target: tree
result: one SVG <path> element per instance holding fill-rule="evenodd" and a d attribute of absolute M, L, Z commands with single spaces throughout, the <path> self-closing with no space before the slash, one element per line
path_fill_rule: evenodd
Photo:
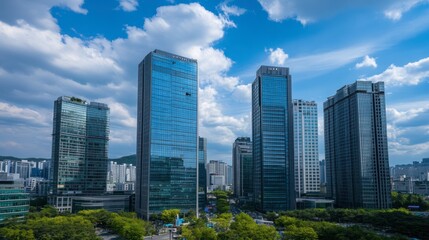
<path fill-rule="evenodd" d="M 207 240 L 216 240 L 217 238 L 216 232 L 214 229 L 210 228 L 207 227 L 205 222 L 201 219 L 197 219 L 193 224 L 186 226 L 182 227 L 182 235 L 185 239 L 190 240 L 198 240 L 202 239 Z"/>
<path fill-rule="evenodd" d="M 285 231 L 284 232 L 285 239 L 298 240 L 314 240 L 318 239 L 318 236 L 314 229 L 310 227 L 298 227 L 294 225 L 287 227 Z"/>
<path fill-rule="evenodd" d="M 165 209 L 167 210 L 163 210 L 161 214 L 161 220 L 165 223 L 175 223 L 175 220 L 177 216 L 180 212 L 180 210 L 178 209 Z"/>
<path fill-rule="evenodd" d="M 228 230 L 232 220 L 232 214 L 230 213 L 222 213 L 216 218 L 212 220 L 216 223 L 215 227 L 218 232 L 224 232 Z"/>
<path fill-rule="evenodd" d="M 420 210 L 424 211 L 429 210 L 429 202 L 425 200 L 422 196 L 415 194 L 410 194 L 393 192 L 391 193 L 392 199 L 392 204 L 394 208 L 407 208 L 411 205 L 415 206 L 419 206 Z"/>
<path fill-rule="evenodd" d="M 196 213 L 195 211 L 191 209 L 192 210 L 190 210 L 186 213 L 184 218 L 186 222 L 195 222 L 197 220 Z"/>
<path fill-rule="evenodd" d="M 281 216 L 274 221 L 276 226 L 279 227 L 286 228 L 290 226 L 294 226 L 299 225 L 299 220 L 295 218 L 286 216 Z"/>
<path fill-rule="evenodd" d="M 18 229 L 9 228 L 3 227 L 5 228 L 0 228 L 0 239 L 5 240 L 34 240 L 36 239 L 32 230 Z"/>
<path fill-rule="evenodd" d="M 32 212 L 36 211 L 40 211 L 43 207 L 47 205 L 47 197 L 38 197 L 34 199 L 30 199 L 30 211 Z"/>
<path fill-rule="evenodd" d="M 278 214 L 274 212 L 269 212 L 265 214 L 265 217 L 268 219 L 266 220 L 273 221 L 278 217 Z"/>
<path fill-rule="evenodd" d="M 97 227 L 101 227 L 103 228 L 108 226 L 109 221 L 112 217 L 112 213 L 104 209 L 100 209 L 96 210 L 83 210 L 78 212 L 78 215 L 82 216 L 90 221 Z"/>
<path fill-rule="evenodd" d="M 154 232 L 153 226 L 149 223 L 137 218 L 131 218 L 122 216 L 117 213 L 111 213 L 110 218 L 108 222 L 108 228 L 118 234 L 122 237 L 126 239 L 131 239 L 131 240 L 144 238 L 142 237 Z"/>
<path fill-rule="evenodd" d="M 95 235 L 95 230 L 92 223 L 88 220 L 81 216 L 59 216 L 52 218 L 44 217 L 36 219 L 31 219 L 27 221 L 26 228 L 33 231 L 36 239 L 63 240 L 61 239 L 78 240 L 87 240 L 100 239 Z"/>
<path fill-rule="evenodd" d="M 237 239 L 246 239 L 259 240 L 272 239 L 276 240 L 281 238 L 277 232 L 274 227 L 270 226 L 260 225 L 256 224 L 254 220 L 248 215 L 244 213 L 241 213 L 236 216 L 235 222 L 231 223 L 230 229 L 224 233 L 219 233 L 219 239 L 226 239 L 230 240 Z"/>
<path fill-rule="evenodd" d="M 224 191 L 218 190 L 212 191 L 216 198 L 216 209 L 218 214 L 226 213 L 230 211 L 230 208 L 228 200 L 228 193 Z"/>
<path fill-rule="evenodd" d="M 57 209 L 50 205 L 46 205 L 38 212 L 30 212 L 27 216 L 28 219 L 33 219 L 45 217 L 54 217 L 59 215 L 59 213 Z"/>

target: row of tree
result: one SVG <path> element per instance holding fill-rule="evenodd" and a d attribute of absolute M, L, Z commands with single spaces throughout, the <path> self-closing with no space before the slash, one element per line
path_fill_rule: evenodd
<path fill-rule="evenodd" d="M 338 224 L 358 226 L 367 226 L 380 232 L 395 234 L 399 234 L 414 238 L 425 239 L 429 239 L 429 218 L 417 216 L 405 209 L 374 210 L 360 209 L 306 209 L 304 210 L 300 210 L 281 212 L 279 216 L 284 216 L 306 221 L 305 223 L 316 222 L 328 222 L 335 223 L 338 227 Z M 278 217 L 273 213 L 266 215 L 272 220 L 277 221 Z"/>
<path fill-rule="evenodd" d="M 234 221 L 232 221 L 232 214 L 228 213 L 223 213 L 213 220 L 215 224 L 214 228 L 207 227 L 207 223 L 201 218 L 192 223 L 187 226 L 185 226 L 181 229 L 183 237 L 188 240 L 215 240 L 219 239 L 222 240 L 251 239 L 255 240 L 280 239 L 280 236 L 274 227 L 270 226 L 256 224 L 254 220 L 248 214 L 241 213 L 236 216 Z"/>
<path fill-rule="evenodd" d="M 35 239 L 50 240 L 60 240 L 64 239 L 75 240 L 86 240 L 101 239 L 96 235 L 96 230 L 105 230 L 118 235 L 125 239 L 136 240 L 140 240 L 145 236 L 154 233 L 154 229 L 150 223 L 141 220 L 137 218 L 135 213 L 114 213 L 103 210 L 87 210 L 81 211 L 77 214 L 72 214 L 60 215 L 54 207 L 45 207 L 39 212 L 30 213 L 24 221 L 9 220 L 3 223 L 3 227 L 0 228 L 0 240 L 31 240 Z"/>
<path fill-rule="evenodd" d="M 410 206 L 416 206 L 422 211 L 428 211 L 429 209 L 429 201 L 425 200 L 426 199 L 422 196 L 417 194 L 410 194 L 404 193 L 392 192 L 392 206 L 395 208 L 407 208 Z"/>

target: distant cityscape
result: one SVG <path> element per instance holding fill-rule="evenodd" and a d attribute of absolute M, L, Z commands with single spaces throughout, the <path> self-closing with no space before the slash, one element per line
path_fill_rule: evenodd
<path fill-rule="evenodd" d="M 207 143 L 211 140 L 199 135 L 198 126 L 198 99 L 203 97 L 198 95 L 198 61 L 159 50 L 154 50 L 148 54 L 138 66 L 138 110 L 136 155 L 115 159 L 108 159 L 110 109 L 108 105 L 69 96 L 60 96 L 53 104 L 52 159 L 20 159 L 4 156 L 0 157 L 0 198 L 10 204 L 0 205 L 0 221 L 10 217 L 23 217 L 29 212 L 29 200 L 42 197 L 61 212 L 76 212 L 80 210 L 102 208 L 111 211 L 136 212 L 140 218 L 147 220 L 167 209 L 178 209 L 183 213 L 193 211 L 198 215 L 211 209 L 208 198 L 214 190 L 231 191 L 238 205 L 251 207 L 260 212 L 274 212 L 312 207 L 325 207 L 387 209 L 392 207 L 391 191 L 429 196 L 429 158 L 417 159 L 411 164 L 389 167 L 387 140 L 385 93 L 383 82 L 359 81 L 334 89 L 323 105 L 324 115 L 325 159 L 319 159 L 318 122 L 317 103 L 310 99 L 293 99 L 291 76 L 287 67 L 263 66 L 256 70 L 256 77 L 252 85 L 252 136 L 241 136 L 231 143 L 232 165 L 228 165 L 225 159 L 207 159 Z"/>

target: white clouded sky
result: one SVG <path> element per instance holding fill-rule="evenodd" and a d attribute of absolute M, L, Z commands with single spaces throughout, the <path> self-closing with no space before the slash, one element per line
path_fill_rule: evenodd
<path fill-rule="evenodd" d="M 59 96 L 66 95 L 107 103 L 111 109 L 111 130 L 110 157 L 117 157 L 135 153 L 137 65 L 147 53 L 157 48 L 199 60 L 199 97 L 200 135 L 208 138 L 210 159 L 231 160 L 231 148 L 235 137 L 251 135 L 251 83 L 260 64 L 290 66 L 293 79 L 293 97 L 317 101 L 319 105 L 319 116 L 323 116 L 321 108 L 323 101 L 341 87 L 358 79 L 386 82 L 388 94 L 389 137 L 392 162 L 413 161 L 429 155 L 429 150 L 424 148 L 429 142 L 428 124 L 420 124 L 420 118 L 427 115 L 427 108 L 401 109 L 400 102 L 417 103 L 429 98 L 428 72 L 429 28 L 427 16 L 429 7 L 426 0 L 389 1 L 346 3 L 342 1 L 328 0 L 310 4 L 306 1 L 267 0 L 188 3 L 180 1 L 167 1 L 107 0 L 102 6 L 95 0 L 67 0 L 62 1 L 42 0 L 24 3 L 20 1 L 4 1 L 0 10 L 0 155 L 50 157 L 53 101 Z M 402 116 L 412 116 L 411 120 L 398 120 Z M 323 157 L 323 144 L 320 150 Z"/>

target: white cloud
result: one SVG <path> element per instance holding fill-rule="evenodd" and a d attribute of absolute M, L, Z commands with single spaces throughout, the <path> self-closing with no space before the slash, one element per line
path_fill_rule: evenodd
<path fill-rule="evenodd" d="M 146 53 L 160 46 L 163 46 L 163 50 L 171 52 L 198 60 L 199 67 L 200 81 L 203 85 L 208 84 L 212 84 L 230 90 L 237 84 L 238 80 L 234 77 L 229 77 L 225 74 L 231 67 L 233 62 L 224 55 L 223 51 L 213 48 L 212 44 L 223 37 L 224 33 L 224 28 L 228 27 L 222 19 L 222 18 L 205 9 L 200 5 L 196 3 L 190 4 L 181 4 L 173 6 L 167 6 L 159 7 L 155 16 L 145 19 L 143 28 L 133 27 L 127 27 L 128 38 L 124 39 L 118 39 L 113 41 L 111 46 L 114 50 L 112 56 L 125 67 L 128 66 L 127 70 L 135 72 L 135 65 L 145 56 L 141 53 Z"/>
<path fill-rule="evenodd" d="M 227 72 L 233 64 L 232 60 L 228 58 L 224 55 L 223 51 L 209 47 L 210 48 L 193 48 L 188 52 L 188 56 L 195 59 L 198 59 L 199 74 L 200 84 L 204 86 L 208 84 L 213 85 L 217 87 L 221 87 L 227 90 L 232 91 L 238 83 L 238 77 L 233 77 L 227 76 Z"/>
<path fill-rule="evenodd" d="M 400 20 L 403 14 L 404 13 L 408 11 L 415 6 L 422 3 L 429 2 L 428 0 L 408 0 L 404 1 L 396 1 L 384 11 L 385 16 L 388 18 L 392 20 Z"/>
<path fill-rule="evenodd" d="M 115 129 L 111 129 L 110 133 L 109 138 L 110 145 L 115 145 L 122 144 L 129 145 L 133 146 L 133 147 L 131 151 L 134 155 L 136 132 L 134 129 L 118 128 L 113 128 Z M 108 154 L 111 155 L 111 153 Z"/>
<path fill-rule="evenodd" d="M 359 68 L 366 67 L 371 67 L 376 68 L 377 66 L 377 64 L 375 58 L 372 58 L 367 55 L 366 55 L 362 61 L 362 62 L 356 64 L 355 67 L 359 69 Z"/>
<path fill-rule="evenodd" d="M 200 98 L 201 132 L 213 143 L 226 146 L 233 137 L 250 131 L 248 114 L 234 113 L 225 113 L 225 103 L 221 101 L 229 95 L 243 90 L 238 78 L 227 74 L 233 63 L 222 51 L 213 47 L 214 43 L 223 38 L 225 28 L 230 27 L 231 23 L 225 22 L 223 15 L 215 15 L 197 3 L 159 7 L 155 15 L 145 20 L 143 26 L 129 26 L 125 29 L 128 36 L 111 41 L 102 37 L 83 39 L 72 37 L 61 33 L 49 11 L 55 3 L 44 3 L 37 16 L 44 16 L 45 21 L 43 25 L 32 18 L 18 18 L 14 21 L 4 21 L 4 15 L 0 15 L 0 94 L 0 101 L 13 105 L 7 107 L 9 116 L 12 110 L 17 111 L 13 106 L 26 106 L 33 104 L 41 107 L 37 111 L 42 116 L 51 116 L 53 101 L 60 96 L 67 95 L 107 103 L 111 109 L 111 147 L 124 146 L 126 153 L 134 151 L 136 118 L 136 93 L 137 65 L 147 53 L 160 46 L 167 51 L 198 60 L 200 81 L 204 96 Z M 45 126 L 37 130 L 27 132 L 20 137 L 21 146 L 33 149 L 30 135 L 40 131 L 51 132 L 51 128 Z M 68 1 L 68 8 L 81 13 L 85 13 L 78 1 Z M 24 108 L 21 113 L 26 113 L 27 118 L 37 119 L 41 116 Z M 49 155 L 50 149 L 46 147 L 44 155 Z M 14 128 L 16 132 L 19 128 L 9 122 Z M 5 125 L 0 125 L 0 129 L 5 130 Z M 51 124 L 51 119 L 44 121 Z M 222 90 L 222 94 L 218 94 L 218 90 Z M 11 132 L 7 137 L 13 136 Z M 0 141 L 5 141 L 0 136 Z M 3 115 L 0 119 L 6 119 Z M 40 149 L 36 153 L 40 155 Z"/>
<path fill-rule="evenodd" d="M 219 98 L 218 93 L 215 88 L 209 86 L 199 90 L 199 104 L 200 130 L 200 135 L 209 138 L 213 142 L 223 145 L 231 145 L 237 135 L 248 134 L 250 130 L 250 125 L 249 123 L 250 119 L 248 115 L 244 114 L 245 115 L 236 114 L 236 116 L 229 116 L 224 114 L 223 106 L 219 104 Z"/>
<path fill-rule="evenodd" d="M 396 124 L 397 123 L 408 121 L 413 119 L 419 116 L 419 114 L 423 113 L 429 110 L 429 102 L 412 102 L 412 104 L 405 104 L 400 107 L 396 106 L 397 107 L 390 107 L 386 108 L 386 112 L 388 117 L 391 122 Z"/>
<path fill-rule="evenodd" d="M 52 7 L 56 6 L 60 7 L 67 8 L 77 13 L 86 14 L 87 10 L 82 8 L 84 0 L 39 0 L 35 1 L 2 1 L 0 11 L 0 19 L 4 22 L 13 25 L 19 20 L 24 21 L 28 23 L 37 28 L 55 30 L 59 30 L 56 20 L 52 16 L 49 11 Z"/>
<path fill-rule="evenodd" d="M 25 157 L 35 156 L 38 157 L 45 157 L 49 158 L 51 155 L 52 131 L 52 127 L 48 127 L 39 125 L 33 125 L 26 123 L 27 124 L 4 125 L 0 125 L 0 151 L 2 155 L 10 156 Z"/>
<path fill-rule="evenodd" d="M 245 103 L 247 104 L 251 103 L 252 92 L 252 85 L 250 82 L 249 84 L 239 85 L 237 85 L 233 93 L 234 98 L 239 102 Z"/>
<path fill-rule="evenodd" d="M 408 11 L 413 7 L 420 3 L 428 2 L 428 0 L 384 0 L 374 1 L 370 0 L 352 1 L 326 0 L 321 1 L 305 0 L 258 0 L 262 7 L 268 14 L 271 20 L 279 22 L 285 19 L 294 19 L 300 22 L 304 25 L 310 22 L 313 22 L 323 18 L 331 16 L 343 10 L 355 7 L 371 7 L 378 11 L 383 11 L 387 18 L 396 20 L 401 18 L 402 14 Z"/>
<path fill-rule="evenodd" d="M 13 141 L 3 141 L 5 142 L 0 142 L 0 149 L 3 148 L 15 148 L 19 147 L 19 144 L 17 142 Z"/>
<path fill-rule="evenodd" d="M 119 5 L 121 9 L 128 12 L 135 11 L 136 11 L 139 4 L 137 0 L 119 0 Z"/>
<path fill-rule="evenodd" d="M 412 62 L 405 65 L 401 67 L 398 67 L 392 64 L 386 69 L 383 73 L 366 78 L 363 80 L 374 81 L 372 82 L 384 81 L 388 85 L 394 86 L 411 85 L 416 85 L 420 83 L 425 79 L 429 78 L 429 56 L 428 58 L 424 58 L 416 62 Z"/>
<path fill-rule="evenodd" d="M 422 155 L 427 156 L 428 151 L 429 147 L 429 142 L 422 143 L 409 145 L 401 143 L 402 142 L 396 142 L 391 141 L 393 142 L 389 142 L 389 153 L 394 156 L 407 156 L 409 157 L 418 155 Z"/>
<path fill-rule="evenodd" d="M 228 7 L 227 2 L 224 2 L 220 4 L 220 8 L 223 12 L 225 15 L 240 16 L 246 12 L 246 9 L 238 7 L 234 5 L 233 6 L 229 6 Z"/>
<path fill-rule="evenodd" d="M 27 120 L 35 124 L 47 125 L 47 120 L 48 120 L 45 115 L 41 114 L 37 111 L 29 108 L 22 108 L 8 103 L 2 102 L 0 102 L 0 118 L 9 118 L 15 120 L 19 119 L 23 120 Z"/>
<path fill-rule="evenodd" d="M 128 127 L 133 128 L 135 131 L 137 126 L 137 121 L 135 117 L 132 116 L 129 109 L 125 105 L 118 102 L 115 99 L 111 98 L 104 98 L 102 99 L 97 99 L 96 102 L 106 103 L 109 106 L 110 110 L 110 117 L 111 121 L 113 124 L 117 124 L 123 127 Z"/>
<path fill-rule="evenodd" d="M 294 58 L 290 58 L 288 61 L 288 66 L 296 72 L 319 72 L 338 68 L 354 61 L 359 58 L 364 54 L 368 54 L 374 50 L 374 46 L 370 44 L 366 44 L 362 45 L 358 45 L 336 50 L 329 51 L 306 56 L 302 56 Z"/>
<path fill-rule="evenodd" d="M 83 40 L 65 35 L 61 35 L 60 33 L 48 30 L 40 30 L 20 20 L 17 26 L 12 26 L 0 21 L 0 49 L 3 53 L 0 59 L 4 65 L 24 65 L 33 67 L 37 66 L 50 69 L 52 71 L 60 71 L 72 75 L 99 76 L 108 73 L 115 75 L 121 73 L 122 69 L 118 65 L 113 59 L 103 56 L 99 49 L 94 48 L 95 43 L 90 46 Z M 19 63 L 10 62 L 11 58 Z"/>
<path fill-rule="evenodd" d="M 386 110 L 387 116 L 387 132 L 389 143 L 389 154 L 395 157 L 413 156 L 415 158 L 429 155 L 429 124 L 427 121 L 429 114 L 429 101 L 410 101 L 389 106 Z"/>
<path fill-rule="evenodd" d="M 269 54 L 270 52 L 269 59 L 271 63 L 271 64 L 284 65 L 285 61 L 288 57 L 288 53 L 287 55 L 282 48 L 278 48 L 274 50 L 275 49 L 270 48 L 268 50 Z"/>

